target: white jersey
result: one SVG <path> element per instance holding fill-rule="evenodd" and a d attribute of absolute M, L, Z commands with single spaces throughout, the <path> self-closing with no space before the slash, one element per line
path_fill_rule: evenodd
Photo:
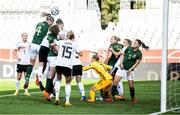
<path fill-rule="evenodd" d="M 73 59 L 73 63 L 72 61 L 74 67 L 75 64 L 76 65 L 82 65 L 80 60 L 79 55 L 76 51 Z"/>
<path fill-rule="evenodd" d="M 80 60 L 79 55 L 76 51 L 74 54 L 75 54 L 73 60 L 72 64 L 73 62 L 73 66 L 76 65 L 82 65 Z M 75 40 L 74 42 L 76 44 L 77 44 Z"/>
<path fill-rule="evenodd" d="M 77 44 L 72 41 L 68 39 L 69 40 L 61 40 L 57 42 L 57 43 L 59 47 L 59 48 L 56 64 L 58 66 L 67 67 L 72 69 L 73 64 L 72 66 L 72 64 L 75 53 L 75 52 L 79 52 L 79 48 L 78 48 Z"/>
<path fill-rule="evenodd" d="M 47 38 L 49 36 L 46 36 L 43 40 L 41 44 L 41 46 L 43 46 L 49 48 L 49 42 Z"/>
<path fill-rule="evenodd" d="M 115 67 L 118 67 L 120 63 L 120 61 L 121 55 L 115 65 Z M 123 54 L 124 52 L 126 48 L 127 47 L 123 47 L 121 50 Z"/>
<path fill-rule="evenodd" d="M 29 42 L 23 43 L 25 42 L 18 42 L 16 46 L 17 52 L 18 50 L 17 55 L 20 59 L 21 60 L 17 60 L 17 64 L 26 65 L 30 64 L 30 43 Z"/>

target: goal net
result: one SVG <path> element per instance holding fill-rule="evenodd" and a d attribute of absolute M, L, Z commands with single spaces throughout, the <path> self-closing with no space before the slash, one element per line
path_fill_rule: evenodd
<path fill-rule="evenodd" d="M 169 53 L 168 51 L 168 57 L 167 76 L 167 86 L 166 109 L 167 113 L 169 111 L 175 113 L 180 113 L 180 57 L 177 57 L 175 58 L 176 55 L 180 54 L 180 50 L 176 50 L 175 52 Z M 180 41 L 180 30 L 178 26 L 180 24 L 179 19 L 180 21 L 180 0 L 169 0 L 169 4 L 168 27 L 168 49 L 172 46 L 174 46 L 175 47 L 171 50 L 175 49 L 179 49 L 178 48 L 176 44 Z M 169 39 L 172 39 L 170 43 L 169 40 Z"/>
<path fill-rule="evenodd" d="M 180 63 L 172 63 L 168 65 L 168 77 L 167 81 L 168 79 L 167 84 L 167 110 L 177 113 L 180 113 Z"/>

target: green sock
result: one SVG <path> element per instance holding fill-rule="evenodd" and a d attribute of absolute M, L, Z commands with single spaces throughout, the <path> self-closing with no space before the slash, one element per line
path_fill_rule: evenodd
<path fill-rule="evenodd" d="M 52 85 L 52 79 L 48 78 L 47 77 L 46 84 L 46 91 L 49 93 L 53 92 L 51 91 L 53 86 L 52 87 L 53 83 Z"/>
<path fill-rule="evenodd" d="M 28 82 L 29 82 L 30 76 L 32 72 L 33 68 L 33 66 L 32 65 L 28 65 L 27 70 L 27 72 L 25 77 L 25 81 Z"/>
<path fill-rule="evenodd" d="M 53 81 L 51 78 L 50 85 L 50 92 L 53 93 L 53 87 L 54 89 Z"/>
<path fill-rule="evenodd" d="M 46 90 L 45 89 L 41 81 L 39 84 L 39 86 L 41 90 L 42 91 Z"/>

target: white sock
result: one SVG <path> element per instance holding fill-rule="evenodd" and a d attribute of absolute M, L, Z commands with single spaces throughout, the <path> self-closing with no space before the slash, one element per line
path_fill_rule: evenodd
<path fill-rule="evenodd" d="M 48 78 L 50 77 L 50 67 L 45 67 L 47 68 L 48 68 L 48 69 L 45 74 L 45 77 Z M 56 79 L 55 78 L 55 80 L 56 80 Z"/>
<path fill-rule="evenodd" d="M 123 90 L 123 86 L 122 81 L 120 81 L 117 86 L 117 90 L 119 95 L 123 96 L 124 94 Z"/>
<path fill-rule="evenodd" d="M 26 88 L 25 91 L 25 93 L 28 93 L 28 88 Z"/>
<path fill-rule="evenodd" d="M 64 98 L 66 98 L 66 102 L 69 102 L 71 91 L 71 85 L 70 84 L 66 84 L 65 87 L 65 93 L 66 97 Z"/>
<path fill-rule="evenodd" d="M 84 95 L 85 97 L 85 92 L 83 83 L 81 82 L 79 82 L 78 85 L 80 91 L 83 97 Z"/>
<path fill-rule="evenodd" d="M 18 80 L 16 80 L 16 90 L 18 93 L 20 86 L 20 81 Z"/>
<path fill-rule="evenodd" d="M 41 80 L 42 75 L 43 67 L 39 66 L 38 69 L 38 78 L 40 82 Z"/>
<path fill-rule="evenodd" d="M 55 87 L 56 100 L 59 100 L 59 96 L 60 88 L 60 80 L 56 80 L 55 83 L 54 89 Z"/>

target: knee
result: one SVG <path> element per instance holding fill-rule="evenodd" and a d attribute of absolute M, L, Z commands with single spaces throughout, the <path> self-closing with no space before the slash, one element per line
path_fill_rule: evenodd
<path fill-rule="evenodd" d="M 76 78 L 77 85 L 80 81 L 81 83 L 81 80 L 77 79 Z"/>
<path fill-rule="evenodd" d="M 76 81 L 77 83 L 81 82 L 81 76 L 77 75 L 79 76 L 76 76 Z"/>
<path fill-rule="evenodd" d="M 89 90 L 94 91 L 97 89 L 95 87 L 90 87 L 92 88 Z"/>
<path fill-rule="evenodd" d="M 71 77 L 66 77 L 66 83 L 70 83 L 71 81 Z"/>
<path fill-rule="evenodd" d="M 129 84 L 129 88 L 133 89 L 134 87 L 134 85 L 133 84 Z"/>
<path fill-rule="evenodd" d="M 20 81 L 21 79 L 21 77 L 18 77 L 17 80 Z"/>
<path fill-rule="evenodd" d="M 113 85 L 117 86 L 119 82 L 119 80 L 114 80 Z"/>

